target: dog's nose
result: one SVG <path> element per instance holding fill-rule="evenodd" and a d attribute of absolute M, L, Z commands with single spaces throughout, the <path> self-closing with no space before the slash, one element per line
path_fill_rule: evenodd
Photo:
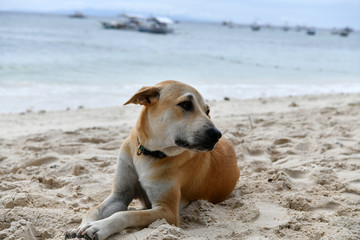
<path fill-rule="evenodd" d="M 218 141 L 220 139 L 222 135 L 220 131 L 216 128 L 211 128 L 206 131 L 206 132 L 209 138 L 213 140 Z"/>

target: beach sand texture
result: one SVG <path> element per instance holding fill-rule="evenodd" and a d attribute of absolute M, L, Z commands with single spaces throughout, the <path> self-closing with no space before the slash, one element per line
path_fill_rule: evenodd
<path fill-rule="evenodd" d="M 234 143 L 241 175 L 240 179 L 234 191 L 226 201 L 216 205 L 201 200 L 192 203 L 181 212 L 181 228 L 168 225 L 164 220 L 159 220 L 144 229 L 132 229 L 108 238 L 113 240 L 118 239 L 202 239 L 360 239 L 360 94 L 338 94 L 340 95 L 307 96 L 215 102 L 210 102 L 212 119 L 225 136 Z M 12 240 L 53 239 L 63 239 L 64 231 L 78 226 L 84 213 L 91 207 L 101 202 L 111 191 L 115 165 L 120 146 L 135 123 L 141 107 L 137 106 L 89 109 L 49 112 L 30 112 L 22 114 L 0 114 L 0 239 Z M 140 205 L 135 200 L 130 207 L 136 208 Z"/>

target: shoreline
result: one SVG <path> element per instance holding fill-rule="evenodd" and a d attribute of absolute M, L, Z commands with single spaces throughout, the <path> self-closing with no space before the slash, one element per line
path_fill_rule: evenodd
<path fill-rule="evenodd" d="M 130 96 L 143 86 L 153 85 L 152 81 L 151 83 L 129 85 L 113 84 L 106 84 L 101 86 L 76 84 L 70 85 L 43 84 L 26 86 L 10 86 L 6 87 L 0 86 L 0 106 L 1 104 L 0 114 L 13 113 L 39 112 L 50 111 L 73 110 L 80 108 L 101 108 L 118 106 L 127 101 Z M 195 84 L 194 86 L 204 97 L 208 101 L 222 101 L 226 98 L 236 101 L 248 100 L 260 98 L 281 98 L 291 96 L 323 95 L 346 94 L 355 94 L 360 92 L 360 83 L 356 83 L 354 79 L 349 82 L 338 84 L 333 84 L 327 83 L 323 87 L 322 81 L 312 84 L 298 84 L 294 83 L 290 84 L 280 83 L 270 85 L 261 82 L 236 84 L 232 83 L 222 84 L 208 83 L 210 84 Z M 191 85 L 191 81 L 186 82 Z"/>
<path fill-rule="evenodd" d="M 130 115 L 126 118 L 132 118 L 134 126 L 141 109 L 141 106 L 132 105 L 124 106 L 121 103 L 117 106 L 87 108 L 81 105 L 74 109 L 46 110 L 33 111 L 29 110 L 24 112 L 10 113 L 0 113 L 0 122 L 3 126 L 1 134 L 6 136 L 11 132 L 14 127 L 18 133 L 12 133 L 14 136 L 24 134 L 37 133 L 38 131 L 55 130 L 69 130 L 84 127 L 99 126 L 99 127 L 108 125 L 115 126 L 129 121 L 120 118 L 125 115 Z M 282 111 L 288 107 L 291 109 L 302 108 L 304 109 L 313 108 L 312 101 L 317 101 L 317 107 L 326 107 L 327 104 L 337 106 L 343 103 L 351 103 L 353 98 L 360 98 L 360 93 L 334 93 L 332 94 L 310 94 L 304 95 L 263 97 L 244 99 L 214 100 L 206 100 L 212 108 L 212 114 L 216 114 L 212 118 L 219 118 L 221 114 L 226 114 L 228 109 L 221 107 L 230 104 L 239 106 L 239 111 L 249 115 L 256 113 L 265 113 L 268 108 L 266 103 L 278 104 L 272 111 Z M 54 123 L 56 124 L 48 125 L 46 122 L 50 118 L 62 118 Z M 72 120 L 78 118 L 82 119 L 88 117 L 87 121 L 77 122 Z M 18 118 L 16 122 L 10 120 L 14 118 Z M 341 98 L 343 102 L 339 102 L 337 98 Z M 31 129 L 37 125 L 39 128 Z M 103 118 L 96 116 L 100 114 Z M 25 123 L 31 123 L 28 125 Z"/>
<path fill-rule="evenodd" d="M 211 116 L 215 124 L 234 145 L 241 174 L 238 184 L 228 199 L 216 205 L 203 201 L 195 201 L 181 212 L 181 229 L 171 226 L 160 220 L 146 228 L 112 236 L 109 240 L 128 239 L 162 239 L 165 235 L 175 239 L 305 239 L 357 239 L 360 235 L 360 207 L 360 93 L 352 94 L 336 94 L 262 98 L 244 100 L 210 101 Z M 75 227 L 80 223 L 82 215 L 91 207 L 103 200 L 110 193 L 117 155 L 122 142 L 136 122 L 141 106 L 120 106 L 103 108 L 37 112 L 21 114 L 0 114 L 0 206 L 0 239 L 59 239 L 67 229 Z M 140 207 L 135 200 L 130 207 Z"/>

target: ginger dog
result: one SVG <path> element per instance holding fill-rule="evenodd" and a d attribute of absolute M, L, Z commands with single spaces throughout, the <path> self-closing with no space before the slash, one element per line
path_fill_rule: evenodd
<path fill-rule="evenodd" d="M 212 122 L 209 115 L 210 110 L 200 94 L 192 87 L 176 81 L 164 81 L 152 87 L 142 87 L 126 104 L 139 104 L 144 106 L 136 125 L 122 145 L 117 163 L 115 180 L 111 194 L 99 205 L 89 210 L 83 219 L 78 229 L 66 231 L 65 238 L 82 238 L 96 240 L 102 240 L 129 227 L 145 227 L 158 219 L 164 218 L 170 224 L 180 226 L 179 210 L 193 201 L 201 199 L 216 203 L 225 200 L 234 188 L 239 178 L 239 173 L 234 148 L 231 142 L 225 139 Z M 139 199 L 145 210 L 127 211 L 128 206 L 133 199 Z"/>

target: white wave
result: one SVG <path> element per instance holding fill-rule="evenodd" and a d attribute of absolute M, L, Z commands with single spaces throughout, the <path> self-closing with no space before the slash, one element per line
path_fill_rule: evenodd
<path fill-rule="evenodd" d="M 82 106 L 86 108 L 90 108 L 114 106 L 120 106 L 130 98 L 142 85 L 137 84 L 115 85 L 117 84 L 95 85 L 57 84 L 37 84 L 33 83 L 25 84 L 20 83 L 0 86 L 0 113 L 16 113 L 28 110 L 36 111 L 43 110 L 63 110 L 68 108 L 73 109 Z M 207 100 L 222 100 L 226 97 L 233 99 L 243 99 L 287 96 L 315 94 L 346 93 L 353 93 L 360 92 L 360 83 L 354 83 L 340 84 L 341 83 L 328 85 L 316 84 L 311 85 L 307 84 L 245 84 L 196 84 L 194 85 Z"/>

